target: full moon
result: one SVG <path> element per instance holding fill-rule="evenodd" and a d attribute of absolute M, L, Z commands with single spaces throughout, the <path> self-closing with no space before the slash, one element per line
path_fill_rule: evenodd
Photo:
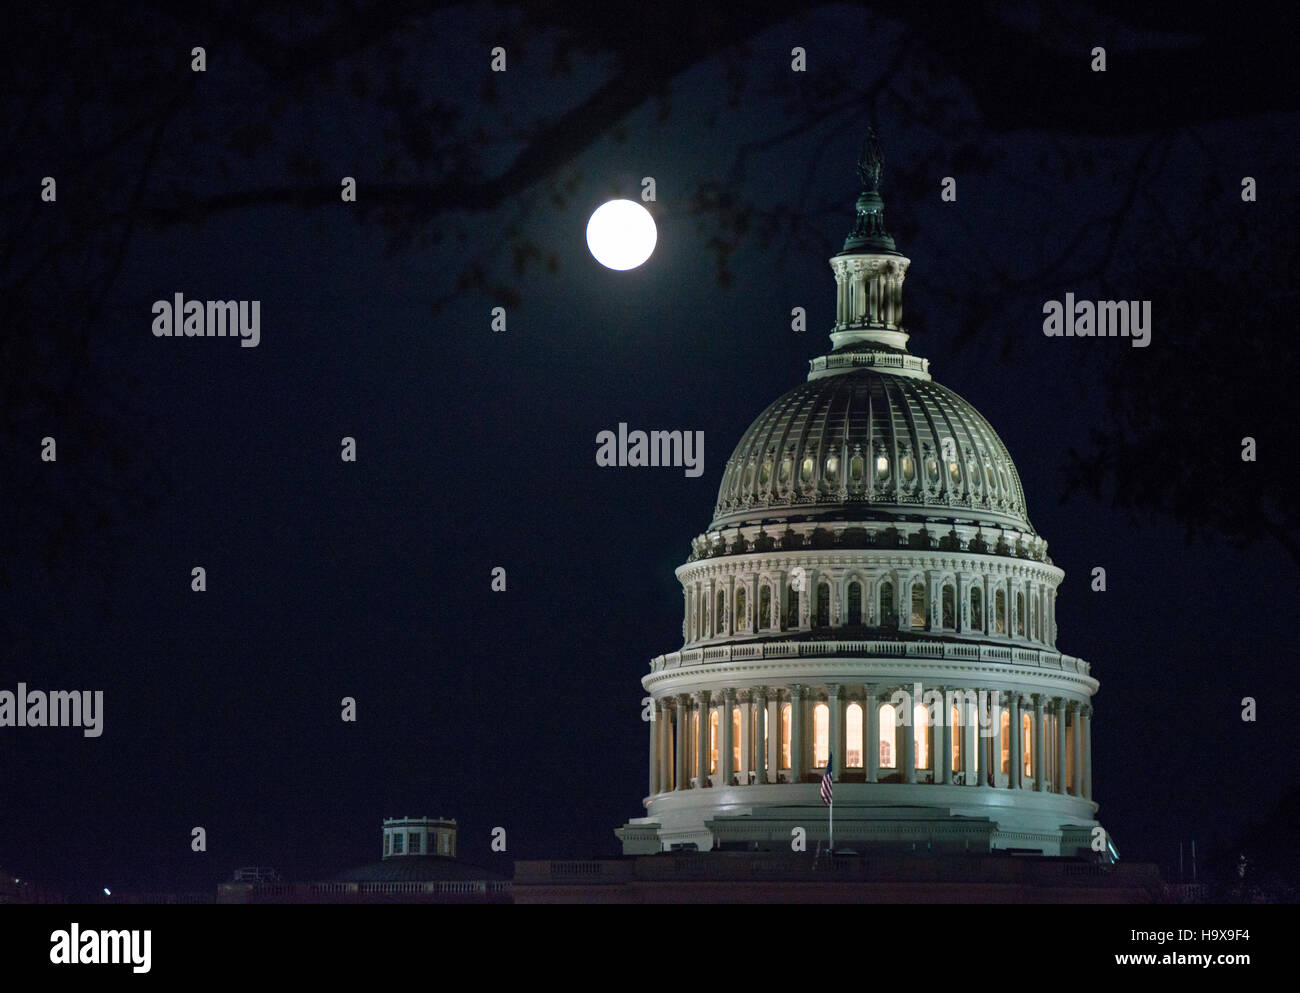
<path fill-rule="evenodd" d="M 625 199 L 608 201 L 593 212 L 587 226 L 586 235 L 589 248 L 594 258 L 607 268 L 622 271 L 638 267 L 651 256 L 657 240 L 657 230 L 651 214 L 641 204 Z"/>

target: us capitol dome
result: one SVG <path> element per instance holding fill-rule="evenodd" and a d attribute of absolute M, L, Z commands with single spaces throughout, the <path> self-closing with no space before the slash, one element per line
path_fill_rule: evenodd
<path fill-rule="evenodd" d="M 855 227 L 831 262 L 838 294 L 831 352 L 812 360 L 806 381 L 771 403 L 753 422 L 726 463 L 712 521 L 691 543 L 690 559 L 675 571 L 683 590 L 683 647 L 654 659 L 642 683 L 651 700 L 646 814 L 616 830 L 627 855 L 676 850 L 789 851 L 801 827 L 812 851 L 829 840 L 820 784 L 829 761 L 833 777 L 835 850 L 1012 853 L 1117 858 L 1117 852 L 1096 819 L 1091 772 L 1091 700 L 1098 687 L 1086 662 L 1056 650 L 1056 592 L 1064 576 L 1030 522 L 1016 465 L 992 426 L 970 403 L 932 379 L 927 359 L 909 353 L 902 318 L 902 285 L 910 263 L 887 232 L 879 189 L 883 154 L 873 133 L 863 145 Z"/>

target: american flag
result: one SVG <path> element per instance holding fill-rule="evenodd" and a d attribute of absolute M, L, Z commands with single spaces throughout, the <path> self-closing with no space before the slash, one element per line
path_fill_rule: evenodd
<path fill-rule="evenodd" d="M 822 778 L 820 791 L 822 800 L 825 805 L 830 805 L 832 801 L 832 757 L 828 756 L 828 762 Z"/>

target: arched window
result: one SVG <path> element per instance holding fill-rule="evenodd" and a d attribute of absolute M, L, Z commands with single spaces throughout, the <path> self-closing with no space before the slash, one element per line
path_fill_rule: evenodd
<path fill-rule="evenodd" d="M 738 774 L 742 766 L 741 758 L 742 722 L 742 707 L 731 708 L 732 718 L 732 770 Z"/>
<path fill-rule="evenodd" d="M 814 460 L 810 455 L 803 459 L 800 470 L 800 481 L 806 484 L 811 481 L 814 469 Z"/>
<path fill-rule="evenodd" d="M 772 463 L 770 459 L 765 459 L 760 468 L 759 475 L 760 488 L 766 490 L 771 477 Z"/>
<path fill-rule="evenodd" d="M 780 465 L 778 479 L 779 484 L 783 487 L 789 482 L 791 475 L 793 464 L 793 459 L 788 455 L 782 459 Z"/>
<path fill-rule="evenodd" d="M 718 591 L 716 595 L 716 603 L 715 618 L 716 626 L 715 633 L 719 635 L 723 634 L 725 630 L 726 607 L 725 594 L 723 591 Z"/>
<path fill-rule="evenodd" d="M 849 472 L 850 482 L 855 486 L 859 486 L 863 481 L 865 473 L 865 463 L 863 457 L 856 454 L 850 458 L 850 467 Z"/>
<path fill-rule="evenodd" d="M 1001 770 L 1003 774 L 1009 774 L 1010 770 L 1010 711 L 1004 708 L 1001 712 L 1000 724 Z"/>
<path fill-rule="evenodd" d="M 791 766 L 791 724 L 792 706 L 789 702 L 782 704 L 780 711 L 780 736 L 781 740 L 780 753 L 780 768 L 788 770 Z"/>
<path fill-rule="evenodd" d="M 829 484 L 834 484 L 838 483 L 839 477 L 839 457 L 836 455 L 829 455 L 825 462 L 824 473 L 824 480 Z"/>
<path fill-rule="evenodd" d="M 928 708 L 923 704 L 917 703 L 913 709 L 913 728 L 915 747 L 915 769 L 927 769 L 931 767 L 932 737 L 933 729 L 930 721 Z"/>
<path fill-rule="evenodd" d="M 797 627 L 799 623 L 799 595 L 798 591 L 791 588 L 788 592 L 788 598 L 787 627 Z"/>
<path fill-rule="evenodd" d="M 889 458 L 885 455 L 881 454 L 876 457 L 875 464 L 875 469 L 877 480 L 884 483 L 889 477 L 890 472 L 889 463 Z"/>
<path fill-rule="evenodd" d="M 1025 599 L 1022 591 L 1017 591 L 1016 596 L 1016 634 L 1022 637 L 1025 633 Z"/>
<path fill-rule="evenodd" d="M 995 633 L 1000 634 L 1006 634 L 1006 602 L 1005 593 L 1002 589 L 998 589 L 995 593 Z"/>
<path fill-rule="evenodd" d="M 896 768 L 896 714 L 894 708 L 891 704 L 885 703 L 880 706 L 878 714 L 879 718 L 879 736 L 880 768 Z"/>
<path fill-rule="evenodd" d="M 823 627 L 830 626 L 830 587 L 828 583 L 818 583 L 816 606 L 816 625 Z"/>
<path fill-rule="evenodd" d="M 961 769 L 963 755 L 965 748 L 965 729 L 957 706 L 950 707 L 949 720 L 951 747 L 950 766 L 951 771 L 956 772 Z"/>
<path fill-rule="evenodd" d="M 855 581 L 851 581 L 848 586 L 847 597 L 848 602 L 847 621 L 848 625 L 862 625 L 862 589 L 861 584 Z"/>
<path fill-rule="evenodd" d="M 829 757 L 829 707 L 824 703 L 818 702 L 813 709 L 813 763 L 815 768 L 825 768 Z"/>
<path fill-rule="evenodd" d="M 1032 753 L 1033 743 L 1033 718 L 1031 713 L 1025 712 L 1022 716 L 1022 753 L 1024 757 L 1023 775 L 1027 777 L 1033 775 L 1033 757 Z"/>
<path fill-rule="evenodd" d="M 942 613 L 942 627 L 946 630 L 955 630 L 955 590 L 951 584 L 945 584 L 942 589 L 941 609 Z"/>
<path fill-rule="evenodd" d="M 846 738 L 846 758 L 845 765 L 849 768 L 863 768 L 863 711 L 861 705 L 852 701 L 846 708 L 845 722 Z"/>
<path fill-rule="evenodd" d="M 880 584 L 880 609 L 881 625 L 885 627 L 897 627 L 897 616 L 894 593 L 894 586 L 888 579 Z"/>
<path fill-rule="evenodd" d="M 984 627 L 982 593 L 979 587 L 973 586 L 970 592 L 970 600 L 971 622 L 973 630 L 982 631 Z"/>
<path fill-rule="evenodd" d="M 926 619 L 925 588 L 923 583 L 918 580 L 913 585 L 911 589 L 911 628 L 916 629 L 923 629 L 927 627 Z"/>
<path fill-rule="evenodd" d="M 939 463 L 933 454 L 928 454 L 925 459 L 926 472 L 929 483 L 933 486 L 938 483 L 940 476 Z"/>
<path fill-rule="evenodd" d="M 737 589 L 735 596 L 735 630 L 743 630 L 747 627 L 746 620 L 746 614 L 747 600 L 745 588 L 741 587 Z"/>
<path fill-rule="evenodd" d="M 710 754 L 709 765 L 709 774 L 718 774 L 718 745 L 719 723 L 719 711 L 714 707 L 710 711 L 709 726 L 710 724 L 709 741 Z"/>
<path fill-rule="evenodd" d="M 765 629 L 771 627 L 771 590 L 769 586 L 765 584 L 760 588 L 759 615 L 759 626 Z"/>
<path fill-rule="evenodd" d="M 902 476 L 905 483 L 911 483 L 915 477 L 915 466 L 914 461 L 910 454 L 905 454 L 901 460 L 901 466 Z"/>
<path fill-rule="evenodd" d="M 700 716 L 698 710 L 692 710 L 692 722 L 689 752 L 688 771 L 697 769 L 699 752 L 701 748 L 700 725 Z"/>

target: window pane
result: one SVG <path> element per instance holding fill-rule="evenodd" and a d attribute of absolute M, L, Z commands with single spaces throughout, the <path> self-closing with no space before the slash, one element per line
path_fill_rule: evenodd
<path fill-rule="evenodd" d="M 863 732 L 863 709 L 858 703 L 852 702 L 846 709 L 846 767 L 853 768 L 863 768 L 863 754 L 862 750 Z"/>
<path fill-rule="evenodd" d="M 814 707 L 813 718 L 814 742 L 814 767 L 822 769 L 826 766 L 829 754 L 829 707 L 824 703 L 819 703 Z"/>

